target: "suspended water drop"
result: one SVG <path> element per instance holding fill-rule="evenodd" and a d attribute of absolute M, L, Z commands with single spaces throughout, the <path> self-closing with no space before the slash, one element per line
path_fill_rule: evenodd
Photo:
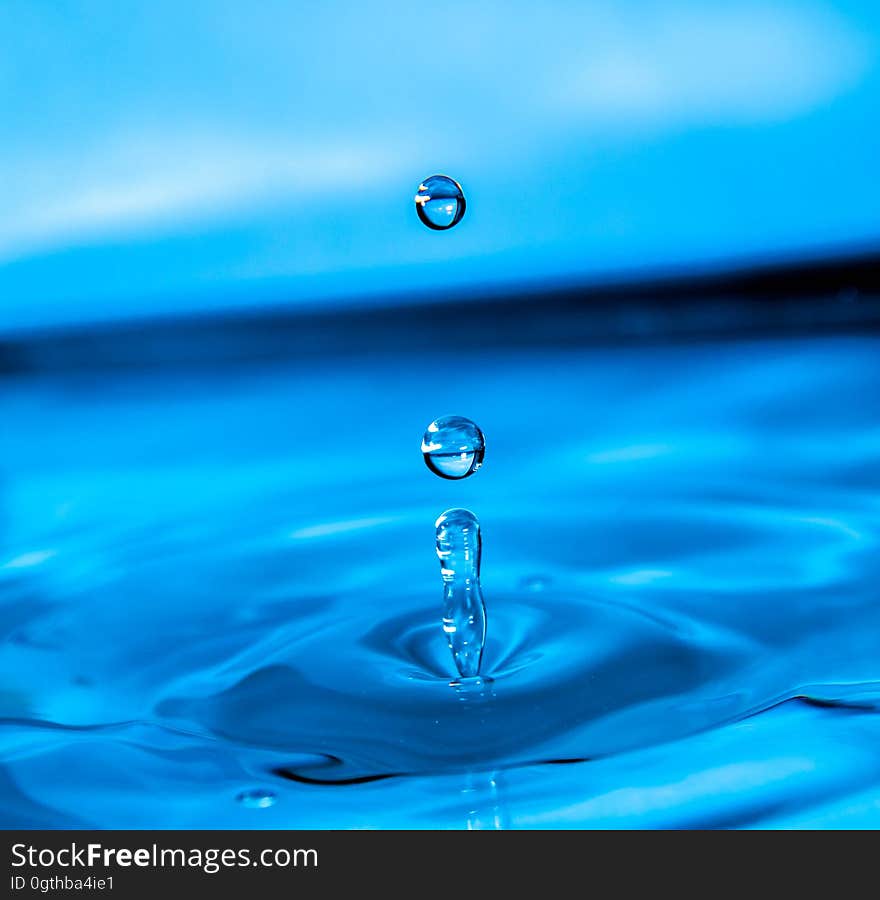
<path fill-rule="evenodd" d="M 469 419 L 459 416 L 445 416 L 436 420 L 429 425 L 424 435 L 421 448 L 427 466 L 438 476 L 448 479 L 461 479 L 469 476 L 482 466 L 485 450 L 485 440 L 482 432 L 476 424 Z"/>
<path fill-rule="evenodd" d="M 480 526 L 476 516 L 469 510 L 459 508 L 447 510 L 436 521 L 436 552 L 440 561 L 444 590 L 443 628 L 458 671 L 462 678 L 478 677 L 485 643 L 487 619 L 479 578 L 481 550 Z"/>
<path fill-rule="evenodd" d="M 239 793 L 236 799 L 240 803 L 247 808 L 256 809 L 267 808 L 273 806 L 277 801 L 277 796 L 274 792 L 262 789 L 254 789 Z"/>
<path fill-rule="evenodd" d="M 465 198 L 459 183 L 444 175 L 434 175 L 424 180 L 419 186 L 415 199 L 416 211 L 421 221 L 428 227 L 435 230 L 446 230 L 457 224 L 464 215 L 466 207 Z"/>

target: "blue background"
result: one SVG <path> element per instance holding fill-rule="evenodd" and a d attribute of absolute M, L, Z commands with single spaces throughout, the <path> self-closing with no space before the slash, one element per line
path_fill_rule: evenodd
<path fill-rule="evenodd" d="M 875 245 L 880 235 L 880 125 L 877 114 L 880 9 L 871 2 L 703 2 L 441 3 L 203 3 L 13 2 L 0 6 L 0 321 L 4 329 L 265 304 L 387 303 L 392 296 L 481 284 L 504 285 L 635 275 L 668 268 L 725 266 L 765 258 L 810 256 Z M 462 182 L 470 204 L 465 221 L 446 236 L 427 233 L 413 214 L 412 197 L 420 180 L 440 170 Z"/>

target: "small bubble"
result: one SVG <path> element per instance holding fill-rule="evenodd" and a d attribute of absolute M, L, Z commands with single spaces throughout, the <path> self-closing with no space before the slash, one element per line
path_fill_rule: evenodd
<path fill-rule="evenodd" d="M 440 477 L 455 480 L 470 476 L 481 467 L 485 452 L 485 440 L 483 434 L 477 425 L 469 419 L 459 416 L 445 416 L 436 420 L 429 425 L 424 435 L 421 447 L 425 462 L 429 469 Z"/>
<path fill-rule="evenodd" d="M 257 789 L 240 792 L 236 798 L 239 803 L 248 808 L 257 809 L 267 808 L 274 805 L 277 801 L 277 795 L 272 791 Z"/>
<path fill-rule="evenodd" d="M 535 593 L 545 591 L 550 585 L 552 581 L 551 577 L 540 575 L 531 575 L 523 577 L 518 584 L 524 590 Z"/>
<path fill-rule="evenodd" d="M 460 185 L 452 179 L 444 175 L 434 175 L 424 180 L 420 185 L 414 199 L 417 213 L 423 224 L 434 230 L 447 230 L 460 222 L 466 210 L 466 201 Z"/>

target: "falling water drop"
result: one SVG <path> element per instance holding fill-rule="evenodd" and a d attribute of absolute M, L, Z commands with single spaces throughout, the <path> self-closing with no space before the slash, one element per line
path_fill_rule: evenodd
<path fill-rule="evenodd" d="M 434 230 L 447 230 L 460 222 L 466 210 L 466 202 L 462 189 L 457 182 L 445 175 L 435 175 L 426 179 L 420 184 L 414 199 L 417 213 L 423 224 Z"/>
<path fill-rule="evenodd" d="M 470 510 L 458 508 L 447 510 L 436 521 L 436 551 L 440 561 L 444 590 L 443 628 L 458 671 L 462 678 L 472 678 L 479 675 L 486 634 L 486 613 L 479 580 L 481 549 L 480 525 L 476 517 Z"/>
<path fill-rule="evenodd" d="M 277 800 L 277 796 L 274 792 L 262 789 L 255 789 L 241 792 L 237 797 L 237 801 L 247 808 L 256 809 L 268 808 L 274 805 Z"/>
<path fill-rule="evenodd" d="M 481 467 L 485 452 L 485 440 L 482 432 L 476 424 L 469 419 L 459 416 L 445 416 L 436 420 L 429 425 L 424 435 L 421 448 L 426 464 L 434 473 L 443 478 L 456 480 L 468 477 Z"/>

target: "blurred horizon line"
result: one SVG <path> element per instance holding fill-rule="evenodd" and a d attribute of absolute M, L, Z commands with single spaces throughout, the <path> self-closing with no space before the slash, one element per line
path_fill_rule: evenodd
<path fill-rule="evenodd" d="M 499 285 L 473 285 L 448 301 L 446 290 L 383 292 L 383 305 L 337 302 L 258 305 L 90 323 L 78 322 L 0 335 L 0 373 L 10 373 L 95 368 L 208 365 L 214 363 L 307 359 L 323 354 L 413 350 L 436 346 L 438 332 L 454 329 L 456 348 L 467 351 L 486 347 L 531 345 L 557 347 L 606 342 L 693 340 L 727 336 L 801 334 L 821 329 L 844 333 L 880 327 L 880 246 L 817 258 L 784 259 L 717 268 L 653 271 L 637 276 L 523 285 L 511 290 Z"/>

